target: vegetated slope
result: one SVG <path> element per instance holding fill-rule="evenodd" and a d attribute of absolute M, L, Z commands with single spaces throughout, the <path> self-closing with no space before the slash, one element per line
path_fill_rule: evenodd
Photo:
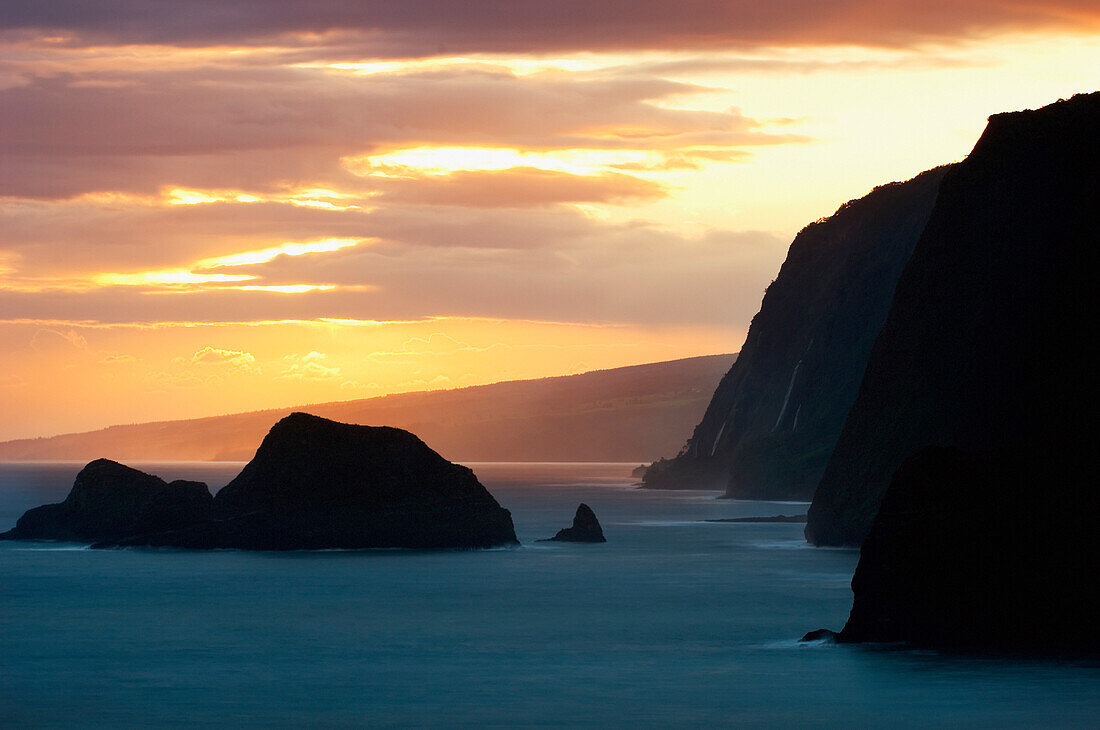
<path fill-rule="evenodd" d="M 810 224 L 797 235 L 776 280 L 769 286 L 737 360 L 719 384 L 701 422 L 677 457 L 655 463 L 644 475 L 644 485 L 651 488 L 723 488 L 732 497 L 764 499 L 811 498 L 857 392 L 874 341 L 886 316 L 897 280 L 927 220 L 945 167 L 925 172 L 909 181 L 880 186 L 864 197 L 845 204 L 829 218 Z"/>
<path fill-rule="evenodd" d="M 717 381 L 735 356 L 726 354 L 692 358 L 536 380 L 512 381 L 445 391 L 420 392 L 308 406 L 310 413 L 342 422 L 393 426 L 412 431 L 451 461 L 648 461 L 675 448 L 682 434 L 698 420 Z M 197 419 L 117 426 L 91 432 L 0 443 L 0 460 L 87 460 L 104 457 L 121 461 L 152 460 L 249 460 L 272 423 L 303 406 Z"/>

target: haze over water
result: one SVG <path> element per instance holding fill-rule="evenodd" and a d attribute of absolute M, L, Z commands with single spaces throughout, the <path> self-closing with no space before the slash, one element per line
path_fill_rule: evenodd
<path fill-rule="evenodd" d="M 645 492 L 631 489 L 630 465 L 558 464 L 474 464 L 475 472 L 513 516 L 523 548 L 486 551 L 401 551 L 256 553 L 137 550 L 91 551 L 67 544 L 0 542 L 0 698 L 5 726 L 78 727 L 233 725 L 242 727 L 529 726 L 647 727 L 716 724 L 747 726 L 1033 727 L 1088 726 L 1100 710 L 1100 667 L 1094 663 L 1011 661 L 888 648 L 799 645 L 797 640 L 807 629 L 842 626 L 851 604 L 850 580 L 858 551 L 809 549 L 801 539 L 802 524 L 707 524 L 706 518 L 803 513 L 806 504 L 722 501 L 704 492 Z M 81 464 L 0 464 L 0 528 L 7 529 L 29 507 L 64 499 Z M 603 545 L 538 543 L 568 524 L 580 501 L 591 504 L 609 540 Z M 159 464 L 137 466 L 166 478 L 201 478 L 217 489 L 237 473 L 240 464 Z"/>

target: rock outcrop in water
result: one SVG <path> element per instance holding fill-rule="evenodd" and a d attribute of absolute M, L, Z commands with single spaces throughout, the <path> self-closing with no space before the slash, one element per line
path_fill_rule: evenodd
<path fill-rule="evenodd" d="M 185 529 L 137 536 L 115 544 L 266 550 L 310 549 L 411 548 L 479 548 L 517 544 L 510 513 L 501 507 L 468 467 L 450 463 L 409 432 L 400 429 L 343 424 L 303 413 L 292 414 L 274 425 L 244 470 L 215 496 L 216 520 Z"/>
<path fill-rule="evenodd" d="M 581 503 L 578 507 L 571 527 L 560 530 L 553 538 L 549 538 L 547 541 L 580 542 L 597 543 L 606 542 L 602 529 L 594 513 L 587 504 Z"/>
<path fill-rule="evenodd" d="M 989 451 L 1013 442 L 1071 457 L 1076 444 L 1093 451 L 1096 410 L 1092 348 L 1095 338 L 1097 218 L 1100 200 L 1100 95 L 1094 92 L 1038 110 L 994 115 L 969 157 L 946 173 L 931 217 L 898 284 L 892 308 L 871 355 L 864 380 L 810 508 L 806 536 L 816 545 L 859 545 L 868 532 L 891 477 L 905 459 L 931 445 L 953 446 L 968 451 Z"/>
<path fill-rule="evenodd" d="M 230 548 L 258 550 L 383 548 L 478 548 L 517 544 L 511 517 L 466 467 L 450 463 L 409 432 L 393 428 L 343 424 L 297 412 L 276 423 L 244 470 L 212 499 L 203 485 L 180 487 L 111 462 L 95 462 L 84 470 L 96 478 L 79 478 L 67 502 L 29 511 L 9 537 L 97 541 L 92 547 L 155 546 L 203 549 Z M 206 499 L 200 503 L 196 495 L 200 488 Z M 194 498 L 197 507 L 181 500 Z"/>
<path fill-rule="evenodd" d="M 876 343 L 860 392 L 809 512 L 806 536 L 816 544 L 863 544 L 853 584 L 854 605 L 839 641 L 901 641 L 928 646 L 1011 651 L 1100 651 L 1094 608 L 1100 591 L 1100 534 L 1094 524 L 1100 501 L 1095 479 L 1097 398 L 1095 386 L 1097 215 L 1100 207 L 1100 92 L 1034 110 L 993 116 L 971 155 L 946 175 L 930 220 L 899 283 L 892 310 Z"/>
<path fill-rule="evenodd" d="M 213 512 L 213 499 L 205 484 L 191 481 L 175 481 L 168 483 L 157 477 L 106 459 L 99 459 L 88 463 L 78 474 L 71 490 L 64 502 L 46 505 L 29 510 L 18 521 L 14 529 L 0 535 L 0 539 L 25 540 L 49 540 L 87 542 L 123 539 L 142 532 L 174 530 L 211 519 Z"/>
<path fill-rule="evenodd" d="M 720 383 L 701 422 L 677 458 L 655 462 L 645 473 L 642 486 L 653 488 L 725 489 L 728 496 L 750 499 L 809 499 L 818 483 L 857 391 L 874 341 L 886 316 L 897 280 L 927 220 L 945 168 L 937 168 L 908 181 L 881 186 L 864 197 L 847 203 L 829 218 L 809 225 L 795 238 L 777 279 L 769 286 L 736 362 Z"/>

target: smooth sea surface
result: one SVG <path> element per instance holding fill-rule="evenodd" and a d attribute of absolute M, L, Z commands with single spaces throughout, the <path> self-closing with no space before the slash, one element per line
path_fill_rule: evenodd
<path fill-rule="evenodd" d="M 1097 727 L 1100 722 L 1100 664 L 1080 661 L 1039 661 L 953 655 L 897 648 L 797 643 L 808 629 L 842 627 L 851 604 L 849 583 L 859 552 L 807 548 L 800 524 L 707 523 L 702 519 L 803 513 L 807 504 L 716 500 L 710 492 L 656 492 L 633 489 L 628 464 L 471 464 L 478 476 L 512 514 L 522 548 L 481 551 L 348 551 L 253 553 L 235 551 L 93 550 L 62 543 L 0 542 L 0 727 L 598 727 Z M 0 464 L 0 532 L 31 507 L 64 499 L 81 464 Z M 595 509 L 609 542 L 597 545 L 535 542 L 568 525 L 582 500 Z M 234 476 L 242 464 L 134 464 L 167 479 L 201 479 L 217 490 Z"/>

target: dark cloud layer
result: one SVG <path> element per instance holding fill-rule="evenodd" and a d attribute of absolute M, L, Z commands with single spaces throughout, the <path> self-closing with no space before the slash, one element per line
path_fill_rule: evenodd
<path fill-rule="evenodd" d="M 1073 30 L 1098 25 L 1100 10 L 1094 0 L 792 0 L 783 3 L 754 0 L 556 0 L 407 0 L 398 3 L 391 0 L 109 0 L 7 0 L 0 9 L 0 27 L 20 32 L 74 33 L 76 43 L 156 43 L 190 45 L 292 43 L 296 34 L 329 34 L 326 42 L 354 56 L 418 57 L 477 52 L 553 52 L 583 50 L 684 49 L 718 48 L 760 44 L 839 43 L 869 45 L 901 45 L 923 40 L 963 37 L 996 30 L 1050 26 Z"/>
<path fill-rule="evenodd" d="M 0 90 L 0 195 L 60 199 L 89 191 L 155 192 L 163 185 L 269 191 L 300 184 L 367 190 L 373 186 L 343 168 L 340 157 L 396 146 L 439 145 L 487 145 L 544 149 L 645 147 L 670 150 L 697 145 L 731 147 L 799 141 L 796 135 L 763 132 L 758 122 L 734 110 L 726 113 L 664 108 L 649 102 L 700 90 L 691 84 L 627 74 L 618 77 L 522 78 L 503 73 L 440 72 L 345 78 L 312 70 L 277 68 L 93 73 L 29 78 L 25 84 Z M 616 135 L 619 127 L 628 127 L 632 136 Z"/>

